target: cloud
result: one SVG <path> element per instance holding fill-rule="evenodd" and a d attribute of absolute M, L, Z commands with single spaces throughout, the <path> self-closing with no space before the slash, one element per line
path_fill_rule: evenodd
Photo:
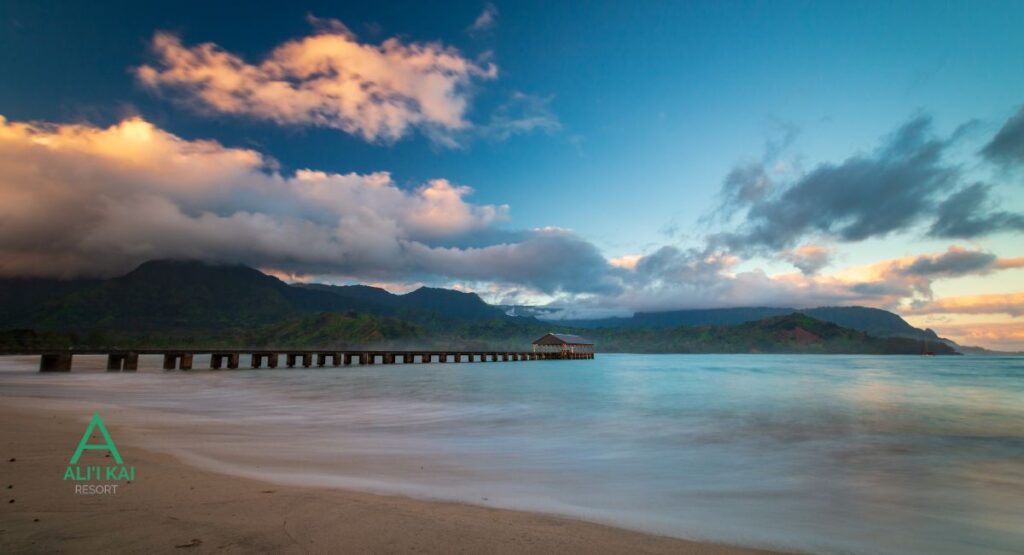
<path fill-rule="evenodd" d="M 619 257 L 613 258 L 608 261 L 610 265 L 617 268 L 621 268 L 629 270 L 635 270 L 637 263 L 644 257 L 641 255 L 637 255 L 624 255 Z"/>
<path fill-rule="evenodd" d="M 726 176 L 719 191 L 720 205 L 702 220 L 709 223 L 718 220 L 725 221 L 738 212 L 764 201 L 774 189 L 775 185 L 769 175 L 764 161 L 754 161 L 735 165 Z"/>
<path fill-rule="evenodd" d="M 583 318 L 630 314 L 635 311 L 660 311 L 690 308 L 714 308 L 744 306 L 785 306 L 802 307 L 841 304 L 853 304 L 879 300 L 878 294 L 857 292 L 848 283 L 826 276 L 806 276 L 798 273 L 769 275 L 762 270 L 736 271 L 740 261 L 735 255 L 667 246 L 634 260 L 632 256 L 616 266 L 622 271 L 614 276 L 623 283 L 620 291 L 601 295 L 565 295 L 551 305 L 564 309 L 553 316 L 560 318 Z M 898 299 L 885 299 L 893 303 Z"/>
<path fill-rule="evenodd" d="M 972 323 L 970 324 L 944 324 L 941 331 L 943 336 L 952 339 L 963 346 L 983 345 L 988 348 L 1015 351 L 1024 351 L 1024 323 Z"/>
<path fill-rule="evenodd" d="M 564 308 L 556 317 L 563 318 L 627 315 L 635 311 L 659 311 L 698 308 L 721 308 L 743 306 L 778 306 L 800 308 L 833 305 L 863 305 L 902 310 L 910 301 L 917 300 L 916 306 L 922 306 L 932 299 L 931 285 L 934 281 L 970 275 L 985 275 L 999 270 L 1024 267 L 1024 258 L 1001 258 L 991 253 L 967 249 L 953 245 L 945 251 L 880 261 L 866 266 L 849 268 L 831 275 L 807 272 L 769 274 L 760 269 L 740 271 L 741 259 L 729 253 L 665 246 L 647 255 L 609 261 L 622 272 L 611 276 L 623 283 L 619 291 L 600 296 L 568 295 L 552 304 Z M 811 258 L 820 255 L 820 247 L 810 246 L 806 250 Z"/>
<path fill-rule="evenodd" d="M 996 271 L 1020 267 L 1024 267 L 1024 258 L 1001 258 L 992 253 L 967 249 L 955 245 L 947 248 L 946 252 L 903 257 L 874 263 L 865 267 L 846 272 L 842 278 L 855 283 L 864 291 L 871 287 L 877 292 L 884 290 L 890 295 L 903 298 L 920 296 L 930 300 L 932 296 L 931 286 L 933 281 L 940 279 L 948 279 L 972 275 L 986 275 Z"/>
<path fill-rule="evenodd" d="M 478 248 L 458 249 L 442 247 L 430 247 L 422 244 L 408 245 L 408 256 L 420 267 L 433 274 L 456 276 L 461 279 L 522 284 L 544 293 L 560 291 L 593 294 L 612 294 L 620 291 L 620 286 L 607 262 L 594 245 L 567 231 L 549 228 L 532 231 L 522 242 L 494 245 Z"/>
<path fill-rule="evenodd" d="M 804 237 L 813 234 L 825 235 L 844 241 L 857 241 L 907 228 L 929 214 L 934 195 L 951 190 L 957 184 L 958 170 L 944 163 L 942 155 L 947 143 L 930 134 L 930 119 L 922 116 L 907 122 L 872 154 L 852 156 L 840 164 L 822 164 L 786 186 L 778 186 L 774 192 L 767 185 L 763 168 L 755 166 L 738 173 L 734 169 L 722 187 L 732 211 L 746 210 L 745 220 L 737 232 L 721 233 L 713 239 L 735 251 L 780 250 L 792 247 Z"/>
<path fill-rule="evenodd" d="M 340 174 L 307 169 L 283 174 L 272 160 L 253 150 L 225 146 L 213 141 L 182 139 L 136 116 L 109 127 L 10 122 L 0 117 L 0 276 L 50 276 L 115 275 L 151 258 L 185 258 L 244 263 L 284 275 L 330 276 L 335 279 L 378 282 L 471 283 L 522 297 L 545 295 L 583 315 L 754 305 L 795 306 L 866 304 L 879 307 L 924 306 L 933 301 L 933 281 L 1024 267 L 1024 258 L 1001 258 L 990 252 L 953 245 L 942 252 L 899 258 L 823 275 L 832 248 L 808 242 L 778 254 L 802 271 L 770 275 L 728 249 L 663 247 L 649 253 L 607 260 L 593 244 L 567 230 L 556 228 L 508 230 L 509 206 L 471 203 L 472 189 L 441 178 L 410 187 L 399 187 L 388 172 Z"/>
<path fill-rule="evenodd" d="M 515 135 L 525 134 L 540 130 L 549 133 L 553 133 L 561 129 L 561 122 L 550 106 L 553 97 L 541 97 L 517 91 L 511 95 L 509 100 L 499 106 L 494 112 L 487 123 L 478 127 L 475 132 L 481 137 L 493 140 L 503 141 Z"/>
<path fill-rule="evenodd" d="M 961 167 L 947 160 L 947 151 L 961 134 L 959 130 L 949 138 L 937 138 L 931 130 L 931 118 L 918 115 L 887 137 L 872 153 L 855 155 L 838 164 L 823 163 L 789 181 L 781 181 L 768 171 L 765 160 L 737 165 L 727 175 L 721 187 L 722 205 L 703 219 L 711 222 L 717 216 L 725 220 L 742 213 L 742 218 L 735 230 L 709 234 L 711 248 L 725 248 L 738 253 L 767 254 L 783 252 L 808 239 L 831 239 L 843 242 L 855 242 L 908 230 L 921 223 L 931 223 L 928 235 L 942 238 L 973 238 L 1003 231 L 1024 230 L 1024 214 L 993 210 L 988 198 L 991 187 L 983 184 L 963 185 L 964 177 Z"/>
<path fill-rule="evenodd" d="M 1024 316 L 1024 293 L 1009 293 L 1007 294 L 989 294 L 948 297 L 914 305 L 909 309 L 904 311 L 905 314 L 921 315 L 926 314 L 945 314 L 949 313 L 962 314 L 1007 314 L 1014 317 Z"/>
<path fill-rule="evenodd" d="M 470 34 L 475 34 L 492 29 L 496 24 L 498 13 L 497 7 L 491 2 L 487 2 L 482 11 L 467 29 Z"/>
<path fill-rule="evenodd" d="M 1006 165 L 1018 164 L 1024 162 L 1024 106 L 1021 106 L 1016 113 L 1007 120 L 1001 128 L 983 148 L 980 153 L 990 161 Z"/>
<path fill-rule="evenodd" d="M 958 191 L 939 204 L 936 211 L 937 217 L 929 230 L 929 235 L 941 238 L 969 238 L 980 237 L 1003 231 L 1024 231 L 1024 214 L 994 210 L 989 199 L 990 186 L 980 183 L 975 183 Z"/>
<path fill-rule="evenodd" d="M 828 265 L 831 261 L 833 252 L 830 248 L 819 245 L 807 244 L 796 248 L 784 251 L 780 257 L 808 275 L 816 273 Z"/>
<path fill-rule="evenodd" d="M 186 47 L 176 35 L 158 31 L 151 42 L 156 61 L 135 69 L 140 84 L 154 91 L 167 91 L 186 104 L 203 113 L 235 115 L 271 121 L 277 124 L 336 128 L 374 142 L 394 142 L 407 134 L 411 128 L 418 128 L 439 143 L 452 144 L 451 134 L 471 126 L 465 118 L 473 81 L 496 78 L 497 68 L 492 64 L 481 65 L 462 56 L 456 49 L 437 43 L 405 43 L 393 37 L 378 45 L 363 43 L 339 21 L 310 19 L 318 29 L 312 35 L 283 43 L 272 50 L 260 63 L 250 63 L 210 42 Z"/>
<path fill-rule="evenodd" d="M 953 277 L 985 271 L 992 269 L 998 259 L 995 254 L 974 250 L 969 250 L 955 246 L 948 248 L 946 252 L 940 254 L 924 255 L 899 259 L 894 263 L 889 264 L 890 270 L 909 276 L 946 277 Z"/>
<path fill-rule="evenodd" d="M 608 273 L 612 270 L 594 246 L 565 230 L 544 229 L 508 234 L 509 241 L 464 248 L 445 246 L 463 237 L 486 236 L 508 219 L 508 206 L 468 203 L 472 190 L 440 178 L 411 189 L 399 188 L 388 173 L 340 174 L 308 170 L 283 175 L 257 151 L 222 146 L 214 141 L 188 141 L 136 117 L 107 128 L 10 122 L 0 119 L 0 275 L 65 277 L 87 275 L 116 275 L 152 258 L 186 258 L 243 263 L 287 274 L 331 275 L 362 280 L 413 280 L 430 277 L 520 283 L 541 291 L 606 292 L 616 288 Z"/>

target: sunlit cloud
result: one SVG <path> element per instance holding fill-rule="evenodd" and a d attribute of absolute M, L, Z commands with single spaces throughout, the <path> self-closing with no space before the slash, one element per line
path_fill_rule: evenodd
<path fill-rule="evenodd" d="M 609 259 L 609 264 L 614 267 L 629 270 L 635 270 L 638 262 L 644 256 L 634 254 L 632 255 L 625 255 Z"/>
<path fill-rule="evenodd" d="M 418 43 L 391 38 L 378 45 L 360 42 L 354 34 L 338 21 L 311 19 L 317 29 L 313 35 L 279 44 L 262 60 L 254 64 L 212 43 L 186 46 L 176 34 L 158 31 L 151 43 L 155 61 L 135 69 L 139 82 L 148 89 L 169 94 L 202 113 L 249 117 L 287 125 L 335 128 L 371 141 L 392 142 L 406 135 L 411 128 L 418 128 L 439 143 L 453 144 L 451 134 L 471 126 L 466 119 L 473 81 L 491 79 L 497 76 L 497 67 L 492 63 L 479 64 L 463 56 L 457 49 L 436 42 Z"/>
<path fill-rule="evenodd" d="M 1008 293 L 1006 294 L 988 294 L 959 296 L 936 299 L 914 305 L 904 311 L 905 313 L 918 315 L 927 314 L 1006 314 L 1016 317 L 1024 315 L 1024 293 Z"/>
<path fill-rule="evenodd" d="M 943 325 L 941 331 L 943 336 L 952 339 L 962 345 L 980 345 L 999 350 L 1024 351 L 1024 323 L 979 323 L 959 324 L 952 323 Z"/>
<path fill-rule="evenodd" d="M 569 232 L 555 228 L 519 232 L 515 240 L 462 249 L 442 245 L 452 237 L 478 234 L 508 220 L 508 206 L 470 204 L 471 188 L 437 178 L 412 189 L 400 188 L 387 172 L 338 174 L 312 170 L 284 174 L 257 151 L 227 147 L 212 141 L 190 141 L 173 135 L 140 118 L 131 118 L 110 127 L 18 123 L 0 119 L 0 222 L 0 276 L 49 276 L 114 275 L 152 258 L 184 258 L 249 264 L 285 276 L 324 275 L 373 281 L 388 280 L 415 281 L 417 276 L 516 283 L 543 291 L 610 291 L 616 286 L 606 278 L 607 263 L 594 246 Z"/>

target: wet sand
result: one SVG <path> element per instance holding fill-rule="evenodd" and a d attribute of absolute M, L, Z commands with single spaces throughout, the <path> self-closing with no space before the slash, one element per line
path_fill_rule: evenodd
<path fill-rule="evenodd" d="M 137 480 L 120 486 L 114 495 L 82 495 L 74 493 L 74 483 L 61 478 L 88 420 L 21 399 L 0 397 L 0 463 L 4 498 L 0 507 L 0 552 L 154 553 L 261 552 L 306 553 L 673 553 L 714 555 L 769 552 L 657 536 L 581 521 L 534 513 L 335 489 L 285 486 L 209 472 L 188 465 L 171 456 L 142 450 L 127 437 L 114 436 L 126 464 L 136 466 Z M 98 452 L 86 452 L 79 464 L 107 464 Z"/>

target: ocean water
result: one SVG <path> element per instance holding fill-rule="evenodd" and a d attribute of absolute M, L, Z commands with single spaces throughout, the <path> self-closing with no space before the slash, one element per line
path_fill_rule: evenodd
<path fill-rule="evenodd" d="M 102 357 L 76 357 L 76 371 L 69 374 L 39 374 L 34 358 L 0 357 L 0 394 L 95 402 L 137 410 L 135 417 L 106 422 L 112 431 L 210 469 L 294 484 L 335 486 L 549 512 L 678 537 L 815 552 L 957 554 L 1024 553 L 1024 358 L 716 355 L 607 355 L 591 360 L 259 370 L 162 372 L 157 359 L 145 359 L 138 374 L 105 374 Z"/>

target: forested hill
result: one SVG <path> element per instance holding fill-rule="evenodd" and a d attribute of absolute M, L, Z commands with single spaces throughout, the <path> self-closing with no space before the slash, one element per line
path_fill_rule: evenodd
<path fill-rule="evenodd" d="M 423 288 L 404 295 L 395 295 L 383 289 L 365 286 L 292 285 L 243 265 L 215 265 L 192 261 L 160 260 L 145 263 L 126 275 L 106 280 L 82 280 L 12 279 L 0 280 L 0 328 L 20 328 L 88 331 L 92 330 L 189 331 L 215 330 L 266 325 L 307 314 L 323 312 L 353 312 L 423 322 L 438 320 L 481 320 L 506 318 L 503 311 L 486 303 L 475 294 L 443 289 Z"/>
<path fill-rule="evenodd" d="M 912 326 L 896 314 L 879 308 L 855 307 L 824 307 L 800 309 L 776 307 L 749 307 L 681 310 L 660 312 L 639 312 L 628 318 L 612 318 L 564 321 L 568 325 L 583 328 L 602 328 L 607 327 L 637 329 L 653 329 L 685 326 L 733 325 L 786 315 L 798 312 L 817 319 L 878 336 L 889 336 L 908 337 L 938 341 L 938 335 L 930 329 L 922 330 Z"/>
<path fill-rule="evenodd" d="M 527 349 L 531 340 L 551 330 L 592 336 L 601 351 L 666 352 L 803 352 L 910 353 L 951 351 L 929 331 L 915 329 L 892 312 L 854 307 L 810 309 L 796 315 L 792 309 L 749 308 L 638 314 L 632 318 L 584 322 L 547 321 L 507 315 L 505 309 L 487 304 L 477 294 L 426 287 L 401 295 L 364 285 L 289 284 L 245 266 L 168 260 L 147 262 L 124 276 L 102 280 L 0 279 L 0 342 L 8 349 L 13 346 L 210 345 L 353 348 L 368 345 L 427 346 L 471 349 L 492 347 Z"/>

